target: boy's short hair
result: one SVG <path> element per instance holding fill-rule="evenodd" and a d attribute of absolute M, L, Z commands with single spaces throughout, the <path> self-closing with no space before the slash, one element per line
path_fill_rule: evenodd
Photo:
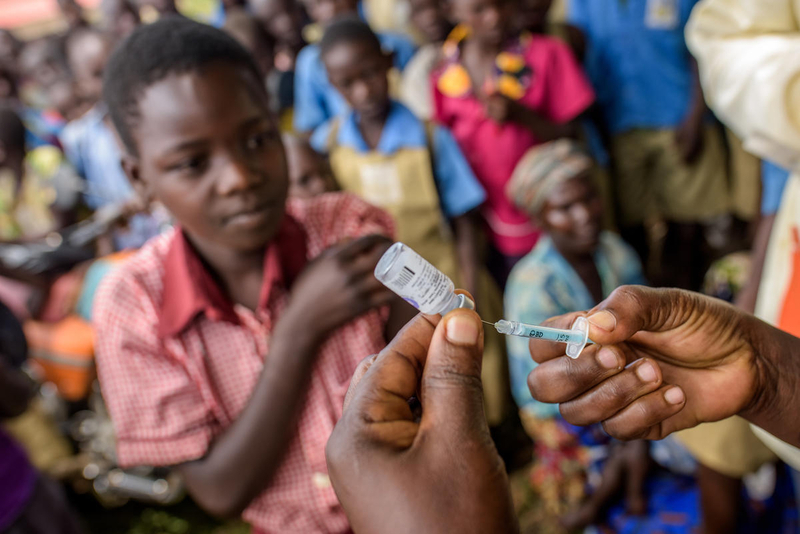
<path fill-rule="evenodd" d="M 334 20 L 327 28 L 319 44 L 320 50 L 320 55 L 323 56 L 330 52 L 337 45 L 344 43 L 353 43 L 358 42 L 367 44 L 373 47 L 378 51 L 382 51 L 382 46 L 378 37 L 368 24 L 356 15 L 347 15 Z"/>
<path fill-rule="evenodd" d="M 11 107 L 7 105 L 0 105 L 0 142 L 6 150 L 13 149 L 24 149 L 25 145 L 26 131 L 24 124 L 17 112 Z"/>
<path fill-rule="evenodd" d="M 257 18 L 242 9 L 230 10 L 226 15 L 226 19 L 222 29 L 232 36 L 246 48 L 253 50 L 268 50 L 272 52 L 276 45 L 274 38 L 267 32 Z"/>
<path fill-rule="evenodd" d="M 114 125 L 127 150 L 132 154 L 136 154 L 136 147 L 130 130 L 139 114 L 138 101 L 147 88 L 170 76 L 195 72 L 212 62 L 219 61 L 243 67 L 250 72 L 263 90 L 259 69 L 250 53 L 238 42 L 223 31 L 181 16 L 168 15 L 149 25 L 141 26 L 128 36 L 112 54 L 104 74 L 103 97 Z"/>

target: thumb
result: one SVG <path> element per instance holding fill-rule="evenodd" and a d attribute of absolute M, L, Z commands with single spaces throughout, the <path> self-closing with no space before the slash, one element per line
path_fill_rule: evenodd
<path fill-rule="evenodd" d="M 683 323 L 694 308 L 692 304 L 693 298 L 691 293 L 675 289 L 656 289 L 639 286 L 622 286 L 616 290 L 604 301 L 588 314 L 588 320 L 590 324 L 589 338 L 597 344 L 608 345 L 624 342 L 640 331 L 657 332 L 669 330 Z"/>
<path fill-rule="evenodd" d="M 421 427 L 442 431 L 450 435 L 457 435 L 485 421 L 483 409 L 483 394 L 481 376 L 484 336 L 482 324 L 477 314 L 473 310 L 459 309 L 447 315 L 437 326 L 432 338 L 423 372 L 420 395 L 423 411 Z"/>

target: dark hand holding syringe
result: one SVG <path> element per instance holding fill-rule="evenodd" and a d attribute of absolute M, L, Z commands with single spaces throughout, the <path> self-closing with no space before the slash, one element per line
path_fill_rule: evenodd
<path fill-rule="evenodd" d="M 465 295 L 455 293 L 455 285 L 449 278 L 414 251 L 402 243 L 397 242 L 383 256 L 375 268 L 375 276 L 383 284 L 423 313 L 432 315 L 439 314 L 443 315 L 457 308 L 475 309 L 475 303 Z M 495 323 L 483 322 L 494 327 L 501 334 L 545 340 L 567 344 L 566 353 L 570 358 L 577 359 L 586 344 L 591 342 L 588 338 L 589 323 L 585 317 L 578 317 L 570 330 L 552 328 L 535 325 L 530 325 L 514 321 L 501 320 Z"/>

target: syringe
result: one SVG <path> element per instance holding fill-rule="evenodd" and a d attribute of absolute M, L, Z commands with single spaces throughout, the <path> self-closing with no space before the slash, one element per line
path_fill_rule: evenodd
<path fill-rule="evenodd" d="M 483 320 L 485 324 L 493 326 L 501 334 L 545 340 L 567 344 L 566 353 L 570 358 L 576 359 L 588 343 L 593 343 L 588 338 L 589 323 L 585 317 L 577 317 L 570 330 L 547 327 L 527 324 L 515 321 L 500 320 L 494 324 Z"/>

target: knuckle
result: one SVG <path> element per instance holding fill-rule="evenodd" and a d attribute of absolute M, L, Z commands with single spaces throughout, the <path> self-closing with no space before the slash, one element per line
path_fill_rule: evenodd
<path fill-rule="evenodd" d="M 539 367 L 537 367 L 529 374 L 527 379 L 528 387 L 533 398 L 539 402 L 548 403 L 558 402 L 551 394 L 550 388 L 548 386 L 548 380 L 541 380 L 541 372 Z"/>
<path fill-rule="evenodd" d="M 483 394 L 483 386 L 480 376 L 464 373 L 461 369 L 451 365 L 440 365 L 435 369 L 431 369 L 423 378 L 422 383 L 423 387 L 444 388 L 458 388 L 470 390 L 474 392 Z"/>

